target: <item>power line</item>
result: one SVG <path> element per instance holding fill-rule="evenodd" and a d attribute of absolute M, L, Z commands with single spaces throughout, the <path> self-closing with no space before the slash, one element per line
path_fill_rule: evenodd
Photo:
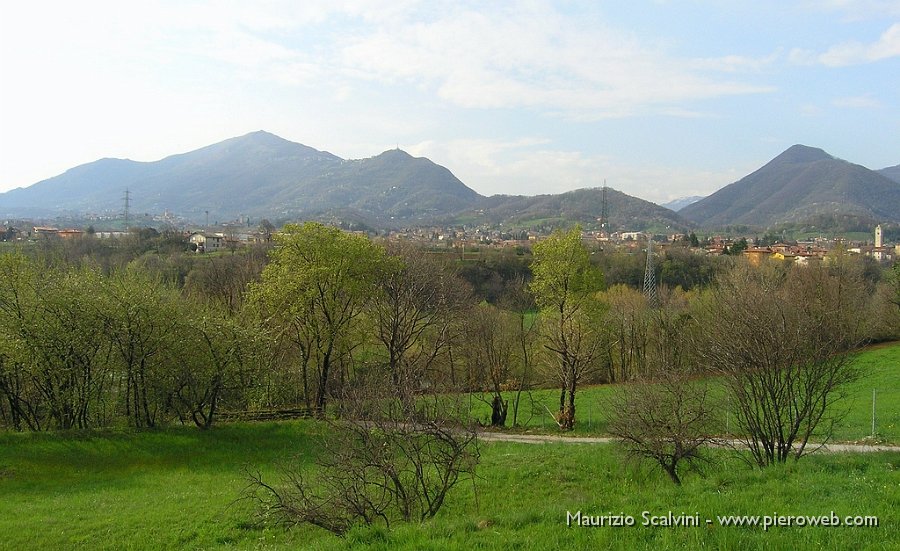
<path fill-rule="evenodd" d="M 128 232 L 129 230 L 129 225 L 130 203 L 130 191 L 126 188 L 124 195 L 124 219 L 125 231 Z"/>
<path fill-rule="evenodd" d="M 651 308 L 656 308 L 660 305 L 655 277 L 655 269 L 653 263 L 653 256 L 652 247 L 653 239 L 651 234 L 647 243 L 647 253 L 646 266 L 644 278 L 644 286 L 643 291 Z"/>

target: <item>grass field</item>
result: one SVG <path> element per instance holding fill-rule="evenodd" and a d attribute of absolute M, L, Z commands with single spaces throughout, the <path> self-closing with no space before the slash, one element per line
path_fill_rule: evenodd
<path fill-rule="evenodd" d="M 290 530 L 254 524 L 251 504 L 237 499 L 244 485 L 243 468 L 254 465 L 271 479 L 279 462 L 302 453 L 301 461 L 310 461 L 322 426 L 310 421 L 293 422 L 225 425 L 206 432 L 183 428 L 133 433 L 96 433 L 91 435 L 11 434 L 0 436 L 0 549 L 139 549 L 184 548 L 341 549 L 349 546 L 377 549 L 486 549 L 611 548 L 776 549 L 816 548 L 897 549 L 900 542 L 900 453 L 822 455 L 767 470 L 752 469 L 726 451 L 711 452 L 717 462 L 706 467 L 704 476 L 689 472 L 681 489 L 674 486 L 659 472 L 629 464 L 612 445 L 483 443 L 478 484 L 463 483 L 435 519 L 423 524 L 398 525 L 392 530 L 360 527 L 351 531 L 345 541 L 312 526 Z M 685 513 L 715 520 L 715 515 L 740 514 L 879 515 L 878 528 L 757 528 L 710 525 L 670 528 L 642 527 L 642 510 L 657 515 Z M 638 527 L 567 528 L 566 511 L 597 515 L 622 513 L 635 517 Z"/>
<path fill-rule="evenodd" d="M 280 462 L 311 463 L 325 426 L 313 421 L 220 425 L 207 432 L 178 427 L 153 431 L 109 431 L 27 434 L 0 433 L 0 549 L 208 549 L 213 548 L 264 549 L 548 549 L 559 548 L 674 549 L 900 549 L 900 452 L 818 455 L 768 469 L 753 469 L 729 451 L 712 449 L 703 473 L 688 472 L 681 488 L 673 486 L 661 471 L 627 462 L 614 445 L 483 443 L 479 480 L 459 486 L 436 518 L 423 524 L 396 525 L 393 529 L 358 527 L 343 540 L 313 526 L 287 530 L 254 522 L 252 503 L 240 500 L 247 467 L 260 470 L 268 480 L 274 480 Z M 856 359 L 867 375 L 851 389 L 847 416 L 837 432 L 841 440 L 856 440 L 871 432 L 871 388 L 877 388 L 879 438 L 897 442 L 900 401 L 900 345 L 868 349 Z M 828 515 L 833 511 L 841 518 L 848 515 L 878 515 L 879 527 L 777 527 L 769 529 L 718 525 L 716 515 Z M 610 387 L 595 387 L 580 393 L 581 432 L 602 432 L 604 420 L 599 403 Z M 637 527 L 566 527 L 566 512 L 580 511 L 587 515 L 622 514 L 634 516 Z M 701 527 L 641 527 L 643 510 L 655 515 L 699 515 Z M 552 408 L 555 392 L 537 394 Z M 540 419 L 532 417 L 532 427 L 540 429 Z"/>
<path fill-rule="evenodd" d="M 837 410 L 846 414 L 835 426 L 833 440 L 846 442 L 871 441 L 872 429 L 872 396 L 874 388 L 876 395 L 876 442 L 900 444 L 900 343 L 890 343 L 871 347 L 861 352 L 855 360 L 862 377 L 847 389 L 847 395 L 838 405 Z M 605 404 L 616 388 L 610 385 L 584 386 L 576 395 L 576 409 L 578 421 L 573 435 L 604 434 L 611 409 Z M 535 432 L 556 432 L 556 426 L 548 411 L 558 411 L 559 392 L 555 390 L 538 390 L 522 395 L 519 410 L 519 429 Z M 487 423 L 490 419 L 490 406 L 473 395 L 472 402 L 473 415 L 482 422 Z M 514 393 L 506 393 L 511 409 L 514 398 Z M 511 412 L 507 424 L 512 425 Z M 716 389 L 717 393 L 722 395 L 721 389 Z"/>

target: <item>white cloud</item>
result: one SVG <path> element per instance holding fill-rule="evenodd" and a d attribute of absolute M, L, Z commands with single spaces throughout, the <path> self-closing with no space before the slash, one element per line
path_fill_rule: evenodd
<path fill-rule="evenodd" d="M 669 57 L 660 45 L 607 25 L 596 18 L 581 21 L 577 16 L 565 15 L 540 2 L 508 9 L 482 5 L 475 9 L 449 9 L 444 16 L 423 22 L 401 21 L 352 37 L 350 44 L 342 49 L 339 62 L 358 76 L 389 83 L 403 83 L 426 87 L 451 104 L 471 108 L 537 108 L 545 111 L 567 113 L 581 119 L 601 118 L 650 112 L 691 100 L 771 91 L 771 87 L 715 78 L 705 73 L 728 65 L 735 72 L 750 61 L 732 60 L 698 62 Z"/>
<path fill-rule="evenodd" d="M 882 107 L 882 103 L 870 94 L 848 97 L 837 98 L 831 102 L 832 104 L 837 107 L 859 109 L 869 109 Z"/>
<path fill-rule="evenodd" d="M 767 56 L 761 57 L 756 57 L 736 55 L 731 55 L 715 58 L 705 58 L 693 60 L 690 64 L 692 68 L 704 70 L 712 70 L 730 73 L 759 72 L 773 65 L 782 58 L 782 51 L 778 50 Z"/>
<path fill-rule="evenodd" d="M 900 23 L 895 23 L 882 34 L 877 41 L 870 43 L 864 43 L 855 41 L 838 44 L 819 54 L 805 49 L 795 49 L 790 52 L 789 59 L 796 64 L 806 65 L 819 64 L 831 67 L 839 67 L 871 63 L 900 56 Z"/>
<path fill-rule="evenodd" d="M 814 0 L 806 2 L 807 9 L 815 11 L 825 11 L 842 13 L 847 20 L 860 20 L 877 18 L 881 18 L 885 16 L 895 16 L 900 15 L 900 3 L 896 0 Z"/>

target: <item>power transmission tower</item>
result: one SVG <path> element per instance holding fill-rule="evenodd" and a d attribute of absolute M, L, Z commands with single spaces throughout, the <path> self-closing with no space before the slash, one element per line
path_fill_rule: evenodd
<path fill-rule="evenodd" d="M 608 223 L 608 214 L 607 191 L 606 181 L 604 179 L 604 183 L 601 194 L 601 212 L 600 219 L 601 233 L 601 237 L 608 237 L 608 231 L 607 227 Z"/>
<path fill-rule="evenodd" d="M 656 308 L 660 305 L 655 277 L 655 269 L 653 263 L 653 257 L 652 246 L 653 240 L 652 235 L 648 238 L 647 247 L 647 256 L 643 291 L 651 308 Z"/>
<path fill-rule="evenodd" d="M 124 224 L 126 234 L 129 230 L 130 199 L 130 191 L 126 188 L 123 200 L 124 200 Z"/>

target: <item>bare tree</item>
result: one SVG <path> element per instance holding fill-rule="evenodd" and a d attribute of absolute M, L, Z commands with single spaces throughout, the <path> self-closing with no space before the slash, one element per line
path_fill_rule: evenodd
<path fill-rule="evenodd" d="M 412 403 L 415 394 L 421 390 L 417 385 L 434 383 L 427 376 L 450 349 L 455 319 L 463 310 L 469 296 L 466 284 L 443 266 L 427 257 L 418 248 L 394 244 L 388 249 L 393 266 L 383 272 L 376 283 L 375 299 L 369 303 L 381 354 L 395 390 L 409 407 Z"/>
<path fill-rule="evenodd" d="M 258 503 L 260 513 L 283 525 L 312 524 L 340 535 L 356 524 L 383 524 L 389 527 L 394 521 L 420 521 L 433 517 L 443 505 L 449 492 L 467 475 L 473 476 L 478 461 L 477 434 L 471 425 L 467 427 L 453 421 L 453 416 L 438 415 L 439 410 L 421 411 L 412 414 L 394 394 L 391 386 L 381 381 L 368 384 L 346 394 L 341 401 L 347 406 L 341 420 L 329 420 L 329 430 L 323 441 L 314 476 L 299 467 L 282 468 L 282 481 L 270 484 L 258 473 L 250 473 L 246 496 Z"/>
<path fill-rule="evenodd" d="M 488 304 L 474 306 L 470 309 L 465 329 L 465 341 L 467 345 L 463 349 L 469 379 L 468 390 L 478 391 L 488 395 L 482 399 L 491 406 L 491 425 L 499 427 L 505 426 L 510 404 L 503 394 L 510 384 L 514 370 L 515 353 L 518 346 L 515 323 L 512 316 Z"/>
<path fill-rule="evenodd" d="M 529 291 L 527 283 L 524 277 L 518 277 L 511 283 L 499 307 L 509 312 L 514 320 L 514 327 L 513 332 L 516 345 L 513 355 L 513 360 L 518 368 L 514 391 L 512 409 L 512 426 L 518 425 L 520 405 L 524 393 L 531 397 L 530 392 L 533 386 L 535 349 L 539 345 L 535 336 L 538 332 L 538 325 L 535 321 L 537 316 L 537 307 L 534 297 Z"/>
<path fill-rule="evenodd" d="M 682 464 L 694 465 L 705 458 L 702 454 L 703 447 L 715 441 L 717 404 L 713 400 L 707 381 L 693 376 L 698 374 L 687 355 L 686 337 L 696 328 L 689 322 L 688 305 L 683 292 L 662 287 L 660 291 L 660 307 L 643 313 L 650 336 L 647 348 L 647 366 L 631 383 L 617 387 L 608 404 L 612 416 L 608 431 L 618 437 L 629 455 L 654 462 L 666 472 L 675 484 L 681 485 L 679 469 Z"/>
<path fill-rule="evenodd" d="M 645 295 L 640 290 L 619 283 L 601 294 L 601 299 L 609 307 L 604 317 L 605 325 L 610 342 L 607 354 L 607 368 L 606 379 L 610 382 L 626 381 L 639 378 L 645 374 L 650 336 L 650 309 Z"/>
<path fill-rule="evenodd" d="M 702 459 L 702 448 L 714 441 L 714 407 L 707 383 L 700 381 L 690 381 L 682 371 L 658 372 L 654 380 L 641 379 L 631 384 L 621 385 L 611 400 L 610 406 L 613 416 L 608 429 L 611 434 L 617 437 L 630 455 L 655 462 L 665 471 L 674 483 L 680 485 L 679 466 L 684 463 L 693 464 Z"/>
<path fill-rule="evenodd" d="M 695 345 L 697 354 L 710 371 L 721 375 L 736 413 L 739 428 L 754 461 L 761 466 L 802 457 L 813 434 L 827 440 L 840 413 L 835 406 L 847 384 L 859 376 L 850 353 L 860 345 L 865 290 L 858 276 L 840 258 L 829 266 L 796 267 L 785 273 L 772 267 L 740 266 L 721 279 L 706 302 L 702 317 L 710 339 Z"/>

